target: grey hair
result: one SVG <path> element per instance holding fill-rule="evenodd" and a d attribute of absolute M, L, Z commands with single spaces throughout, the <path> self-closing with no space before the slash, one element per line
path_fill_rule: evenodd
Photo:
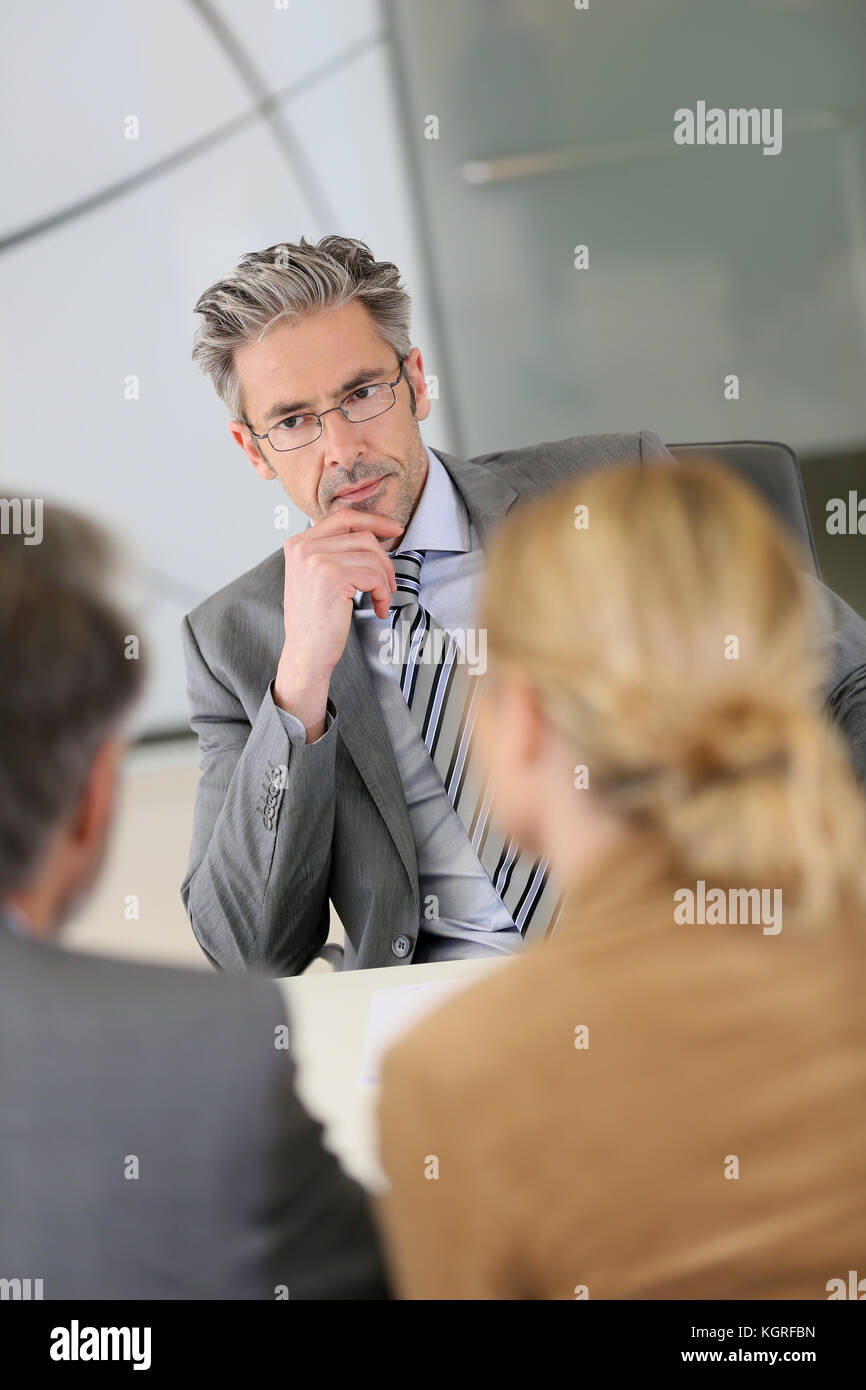
<path fill-rule="evenodd" d="M 381 336 L 402 360 L 410 350 L 410 299 L 401 282 L 398 268 L 390 262 L 377 262 L 364 241 L 328 234 L 315 245 L 302 238 L 298 244 L 284 243 L 244 255 L 235 269 L 213 284 L 198 299 L 194 310 L 203 317 L 195 336 L 192 356 L 228 408 L 233 419 L 243 419 L 243 406 L 234 359 L 235 349 L 248 342 L 261 339 L 279 319 L 291 322 L 356 301 L 364 304 Z"/>
<path fill-rule="evenodd" d="M 45 507 L 44 537 L 39 545 L 28 548 L 11 535 L 0 538 L 0 649 L 4 654 L 3 678 L 0 682 L 0 897 L 22 886 L 36 874 L 43 851 L 84 790 L 91 765 L 101 743 L 117 731 L 141 687 L 144 662 L 126 657 L 131 621 L 106 597 L 120 574 L 119 551 L 103 530 L 85 517 L 50 504 Z"/>

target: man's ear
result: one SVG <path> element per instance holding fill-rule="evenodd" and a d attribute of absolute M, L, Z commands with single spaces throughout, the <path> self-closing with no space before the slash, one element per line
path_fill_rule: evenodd
<path fill-rule="evenodd" d="M 413 347 L 404 362 L 404 368 L 411 381 L 415 396 L 416 408 L 415 413 L 416 419 L 420 421 L 425 419 L 430 415 L 431 404 L 425 376 L 421 352 L 417 347 Z"/>
<path fill-rule="evenodd" d="M 118 770 L 124 749 L 123 740 L 117 737 L 110 737 L 101 744 L 92 762 L 86 784 L 73 812 L 68 828 L 68 837 L 78 850 L 89 852 L 96 846 L 101 846 L 107 834 L 112 817 L 115 801 Z"/>
<path fill-rule="evenodd" d="M 230 420 L 229 429 L 234 440 L 244 451 L 259 476 L 267 480 L 273 479 L 276 475 L 266 462 L 259 450 L 258 441 L 254 439 L 248 426 L 239 420 Z"/>

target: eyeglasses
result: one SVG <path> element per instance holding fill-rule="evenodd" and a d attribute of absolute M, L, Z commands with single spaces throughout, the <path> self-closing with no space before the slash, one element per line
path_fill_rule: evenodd
<path fill-rule="evenodd" d="M 259 440 L 266 439 L 276 451 L 286 452 L 305 447 L 319 438 L 322 432 L 322 421 L 327 414 L 338 411 L 351 423 L 360 423 L 376 417 L 390 410 L 396 402 L 396 386 L 404 374 L 404 358 L 400 358 L 398 377 L 391 382 L 373 383 L 356 388 L 338 405 L 318 415 L 314 413 L 301 413 L 291 415 L 278 422 L 263 434 L 256 434 L 247 423 L 253 437 Z"/>

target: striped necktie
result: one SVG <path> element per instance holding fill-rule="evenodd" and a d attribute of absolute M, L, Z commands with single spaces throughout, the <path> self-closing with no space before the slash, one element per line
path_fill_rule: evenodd
<path fill-rule="evenodd" d="M 392 555 L 398 591 L 391 598 L 388 658 L 398 666 L 401 689 L 416 726 L 482 867 L 522 935 L 528 939 L 544 936 L 554 929 L 562 905 L 548 875 L 548 862 L 521 852 L 515 841 L 504 838 L 490 817 L 494 791 L 481 768 L 473 734 L 480 689 L 479 676 L 470 674 L 463 650 L 453 636 L 420 604 L 420 577 L 425 551 L 407 550 Z"/>

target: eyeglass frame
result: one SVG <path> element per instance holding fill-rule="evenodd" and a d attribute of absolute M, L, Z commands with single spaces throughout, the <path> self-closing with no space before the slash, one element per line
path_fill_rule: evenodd
<path fill-rule="evenodd" d="M 405 357 L 399 359 L 399 368 L 398 377 L 389 382 L 378 382 L 362 383 L 370 387 L 377 386 L 389 386 L 392 391 L 392 401 L 390 405 L 363 420 L 353 421 L 347 416 L 342 403 L 328 409 L 320 414 L 310 411 L 295 412 L 300 415 L 315 416 L 318 424 L 318 434 L 311 439 L 300 445 L 292 446 L 287 449 L 278 449 L 270 439 L 270 429 L 274 429 L 281 422 L 277 422 L 262 434 L 257 434 L 251 427 L 247 421 L 242 421 L 254 439 L 259 440 L 267 439 L 269 443 L 275 452 L 293 452 L 313 444 L 322 436 L 323 430 L 322 422 L 325 416 L 338 410 L 348 422 L 355 424 L 365 423 L 369 420 L 377 418 L 392 409 L 396 403 L 396 386 L 405 375 L 409 382 L 409 377 L 405 372 Z M 360 385 L 355 390 L 361 389 Z"/>

